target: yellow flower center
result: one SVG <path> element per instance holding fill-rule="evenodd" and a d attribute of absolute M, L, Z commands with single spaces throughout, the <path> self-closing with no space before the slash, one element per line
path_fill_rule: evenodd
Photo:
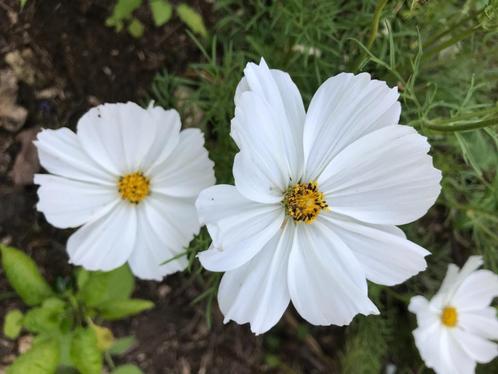
<path fill-rule="evenodd" d="M 149 195 L 150 191 L 150 182 L 148 178 L 144 176 L 142 172 L 135 172 L 123 176 L 119 178 L 118 185 L 118 190 L 123 200 L 127 200 L 133 204 L 138 204 L 145 198 Z"/>
<path fill-rule="evenodd" d="M 292 218 L 297 222 L 304 222 L 309 224 L 316 220 L 321 210 L 329 208 L 325 200 L 323 193 L 319 191 L 317 183 L 312 181 L 308 183 L 300 183 L 290 186 L 284 194 L 284 198 L 282 202 L 286 210 L 287 215 Z"/>
<path fill-rule="evenodd" d="M 441 320 L 444 325 L 448 327 L 452 327 L 456 326 L 458 318 L 458 314 L 456 308 L 455 308 L 451 306 L 448 306 L 443 309 L 441 316 Z"/>

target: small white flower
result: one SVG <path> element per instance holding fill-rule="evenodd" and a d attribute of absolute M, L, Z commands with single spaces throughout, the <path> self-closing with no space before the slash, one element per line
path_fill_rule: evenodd
<path fill-rule="evenodd" d="M 206 224 L 213 240 L 212 248 L 198 255 L 203 266 L 212 271 L 225 271 L 219 288 L 218 301 L 226 321 L 250 322 L 253 333 L 263 333 L 277 323 L 291 300 L 300 315 L 315 325 L 348 324 L 355 315 L 378 313 L 377 307 L 368 299 L 367 280 L 386 285 L 397 284 L 425 269 L 427 251 L 406 239 L 402 231 L 393 225 L 408 223 L 422 216 L 435 201 L 440 191 L 440 172 L 432 166 L 432 158 L 428 155 L 429 143 L 412 128 L 398 125 L 400 110 L 397 88 L 391 89 L 384 82 L 373 80 L 365 73 L 357 75 L 343 73 L 329 79 L 316 92 L 306 113 L 298 89 L 287 73 L 279 70 L 270 70 L 263 59 L 259 65 L 249 63 L 235 93 L 235 117 L 232 122 L 232 136 L 240 149 L 235 158 L 233 170 L 235 186 L 219 185 L 203 190 L 196 203 L 201 221 Z"/>
<path fill-rule="evenodd" d="M 194 204 L 198 194 L 201 190 L 214 184 L 213 162 L 209 160 L 201 130 L 189 129 L 180 132 L 181 122 L 177 112 L 156 107 L 144 109 L 133 103 L 102 104 L 90 110 L 79 120 L 76 134 L 66 128 L 42 131 L 35 142 L 41 163 L 51 174 L 37 174 L 34 182 L 41 186 L 38 190 L 39 201 L 37 207 L 51 224 L 59 228 L 69 228 L 81 226 L 68 240 L 67 247 L 71 263 L 81 265 L 87 269 L 108 271 L 128 262 L 134 274 L 139 278 L 160 280 L 164 275 L 183 270 L 188 262 L 184 256 L 163 265 L 159 264 L 182 252 L 200 228 Z"/>
<path fill-rule="evenodd" d="M 445 278 L 438 293 L 429 301 L 421 296 L 416 296 L 411 299 L 409 309 L 412 313 L 416 313 L 418 328 L 413 331 L 416 345 L 427 366 L 433 369 L 439 374 L 474 373 L 477 363 L 487 363 L 494 359 L 498 354 L 497 344 L 491 341 L 498 339 L 498 321 L 495 308 L 489 305 L 498 294 L 498 276 L 489 270 L 477 270 L 482 264 L 482 258 L 478 256 L 471 256 L 461 270 L 455 264 L 450 264 Z"/>

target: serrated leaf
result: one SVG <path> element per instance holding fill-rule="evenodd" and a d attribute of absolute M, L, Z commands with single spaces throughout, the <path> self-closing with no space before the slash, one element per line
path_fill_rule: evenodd
<path fill-rule="evenodd" d="M 183 22 L 194 32 L 199 34 L 204 37 L 206 37 L 208 33 L 203 20 L 202 16 L 192 8 L 186 4 L 182 3 L 177 6 L 176 10 L 178 15 Z"/>
<path fill-rule="evenodd" d="M 142 23 L 137 18 L 133 18 L 128 26 L 128 32 L 135 38 L 139 38 L 143 35 L 144 31 L 144 27 Z"/>
<path fill-rule="evenodd" d="M 132 336 L 127 336 L 129 337 L 120 338 L 115 340 L 113 344 L 108 351 L 111 355 L 120 355 L 124 354 L 130 350 L 136 343 L 136 339 Z"/>
<path fill-rule="evenodd" d="M 143 374 L 142 370 L 138 367 L 135 365 L 131 364 L 127 364 L 118 367 L 110 373 L 113 374 Z"/>
<path fill-rule="evenodd" d="M 150 0 L 150 3 L 149 3 L 154 22 L 155 26 L 159 27 L 163 25 L 169 21 L 172 15 L 173 8 L 169 1 L 165 0 Z"/>
<path fill-rule="evenodd" d="M 154 305 L 151 301 L 139 299 L 129 299 L 127 300 L 116 300 L 100 305 L 98 309 L 101 317 L 108 320 L 112 320 L 121 319 L 133 315 L 135 315 L 141 312 L 152 308 Z"/>
<path fill-rule="evenodd" d="M 19 335 L 22 328 L 23 314 L 19 309 L 15 309 L 10 311 L 5 315 L 3 328 L 3 332 L 5 336 L 11 339 L 16 339 Z"/>
<path fill-rule="evenodd" d="M 95 307 L 103 303 L 114 300 L 128 299 L 134 288 L 134 278 L 127 265 L 125 265 L 110 272 L 90 272 L 89 277 L 83 286 L 78 295 L 83 302 L 88 306 Z"/>
<path fill-rule="evenodd" d="M 64 316 L 65 304 L 62 300 L 55 298 L 46 299 L 41 306 L 29 310 L 24 317 L 23 324 L 27 330 L 33 333 L 52 333 L 60 330 L 60 324 Z"/>
<path fill-rule="evenodd" d="M 6 276 L 10 284 L 25 303 L 30 306 L 38 305 L 44 300 L 54 293 L 39 271 L 34 261 L 22 251 L 17 249 L 0 244 L 0 251 L 2 255 L 2 265 Z"/>
<path fill-rule="evenodd" d="M 71 348 L 70 352 L 72 361 L 75 367 L 79 370 L 81 374 L 100 374 L 102 370 L 102 354 L 97 345 L 97 339 L 95 333 L 92 328 L 78 328 L 73 335 L 71 343 Z"/>
<path fill-rule="evenodd" d="M 38 374 L 51 374 L 55 373 L 59 362 L 59 345 L 56 339 L 45 339 L 33 345 L 32 348 L 22 355 L 6 370 L 6 374 L 25 374 L 29 373 Z"/>

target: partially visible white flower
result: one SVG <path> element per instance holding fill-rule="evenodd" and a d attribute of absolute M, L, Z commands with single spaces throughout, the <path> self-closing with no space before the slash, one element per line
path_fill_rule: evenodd
<path fill-rule="evenodd" d="M 213 241 L 211 248 L 199 255 L 202 265 L 210 271 L 225 271 L 219 287 L 218 300 L 226 322 L 250 323 L 254 333 L 263 333 L 278 322 L 290 302 L 304 319 L 315 325 L 346 325 L 358 314 L 379 314 L 378 309 L 368 297 L 367 280 L 384 285 L 398 284 L 425 269 L 428 251 L 409 241 L 396 225 L 408 223 L 424 215 L 439 195 L 441 174 L 432 164 L 427 140 L 411 127 L 398 125 L 401 109 L 396 88 L 389 88 L 385 82 L 374 80 L 366 72 L 358 75 L 342 73 L 326 80 L 314 95 L 306 113 L 300 93 L 288 74 L 279 70 L 269 69 L 263 58 L 259 64 L 249 63 L 235 93 L 235 116 L 232 122 L 231 135 L 241 151 L 235 156 L 233 171 L 235 185 L 217 185 L 201 192 L 196 203 L 201 221 L 206 224 Z"/>
<path fill-rule="evenodd" d="M 427 366 L 433 369 L 439 374 L 465 374 L 474 372 L 476 363 L 488 363 L 498 355 L 498 345 L 490 340 L 498 340 L 498 321 L 495 308 L 489 305 L 493 299 L 498 296 L 498 276 L 489 270 L 477 270 L 482 264 L 482 258 L 478 256 L 471 256 L 461 270 L 455 264 L 450 264 L 445 278 L 438 293 L 429 301 L 422 296 L 415 296 L 410 300 L 409 310 L 416 314 L 418 326 L 413 332 L 416 345 Z"/>
<path fill-rule="evenodd" d="M 181 124 L 179 114 L 174 110 L 165 110 L 159 107 L 151 107 L 144 109 L 133 103 L 102 104 L 90 110 L 79 120 L 76 134 L 67 128 L 41 131 L 35 141 L 42 166 L 51 174 L 37 174 L 34 182 L 41 186 L 38 190 L 39 201 L 37 207 L 51 224 L 59 228 L 69 228 L 81 226 L 68 240 L 67 247 L 71 263 L 82 266 L 89 270 L 111 270 L 128 262 L 134 274 L 139 278 L 160 280 L 163 276 L 184 269 L 188 263 L 184 255 L 164 265 L 160 264 L 182 252 L 200 228 L 194 204 L 196 197 L 201 190 L 214 184 L 213 162 L 209 160 L 201 131 L 197 129 L 180 130 Z"/>

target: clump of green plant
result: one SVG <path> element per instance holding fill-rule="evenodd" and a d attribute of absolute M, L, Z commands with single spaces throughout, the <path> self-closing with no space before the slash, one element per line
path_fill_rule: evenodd
<path fill-rule="evenodd" d="M 172 18 L 174 10 L 182 22 L 192 31 L 204 37 L 208 35 L 202 16 L 190 6 L 184 3 L 176 5 L 171 4 L 168 0 L 149 0 L 148 3 L 155 27 L 159 27 L 165 25 Z M 117 32 L 120 32 L 125 26 L 130 34 L 136 38 L 140 38 L 145 31 L 145 27 L 141 21 L 134 16 L 134 12 L 143 5 L 143 0 L 117 0 L 114 6 L 112 14 L 106 21 L 106 26 L 114 27 Z"/>
<path fill-rule="evenodd" d="M 206 129 L 208 150 L 216 165 L 217 183 L 233 183 L 231 168 L 236 148 L 230 136 L 230 121 L 234 114 L 233 96 L 247 61 L 257 62 L 263 56 L 271 67 L 288 72 L 297 85 L 307 105 L 318 86 L 329 77 L 344 71 L 357 73 L 363 71 L 398 88 L 403 109 L 400 123 L 412 126 L 429 138 L 436 167 L 442 170 L 444 176 L 441 196 L 437 204 L 424 219 L 404 227 L 407 237 L 431 251 L 428 269 L 403 285 L 393 288 L 368 286 L 383 317 L 357 318 L 354 324 L 346 329 L 342 353 L 332 358 L 344 373 L 377 373 L 389 364 L 394 365 L 400 373 L 421 372 L 424 367 L 413 341 L 412 331 L 416 326 L 414 318 L 407 311 L 408 300 L 415 294 L 433 295 L 438 288 L 450 262 L 461 264 L 471 254 L 483 254 L 488 269 L 498 272 L 498 237 L 495 230 L 498 220 L 498 158 L 498 114 L 496 82 L 498 77 L 498 31 L 496 27 L 498 3 L 494 0 L 443 1 L 391 1 L 379 0 L 336 2 L 325 0 L 255 1 L 221 0 L 215 3 L 216 22 L 209 42 L 196 41 L 203 54 L 203 61 L 188 66 L 188 80 L 165 72 L 157 76 L 152 87 L 153 96 L 162 105 L 169 107 L 176 104 L 170 100 L 179 88 L 187 86 L 191 93 L 187 99 L 188 105 L 198 107 L 203 114 L 196 125 Z M 187 251 L 191 258 L 207 246 L 191 245 Z M 203 295 L 215 295 L 218 282 L 212 281 Z M 271 366 L 285 370 L 278 361 L 271 358 Z M 278 336 L 280 331 L 277 327 L 268 334 Z M 491 364 L 482 370 L 496 370 Z"/>
<path fill-rule="evenodd" d="M 142 373 L 135 365 L 114 366 L 111 356 L 125 353 L 134 343 L 134 337 L 115 339 L 110 329 L 101 325 L 105 321 L 122 319 L 152 308 L 154 303 L 147 300 L 130 298 L 134 288 L 134 277 L 126 265 L 110 272 L 89 272 L 80 268 L 76 270 L 72 280 L 59 282 L 53 289 L 40 273 L 34 261 L 22 251 L 11 247 L 0 245 L 3 269 L 10 284 L 28 308 L 24 313 L 17 309 L 9 310 L 5 317 L 3 328 L 4 336 L 15 340 L 24 330 L 34 336 L 31 348 L 19 357 L 7 370 L 7 374 L 24 374 L 28 373 L 49 374 L 58 371 L 75 369 L 84 374 L 101 374 L 105 359 L 113 374 L 131 374 Z"/>

